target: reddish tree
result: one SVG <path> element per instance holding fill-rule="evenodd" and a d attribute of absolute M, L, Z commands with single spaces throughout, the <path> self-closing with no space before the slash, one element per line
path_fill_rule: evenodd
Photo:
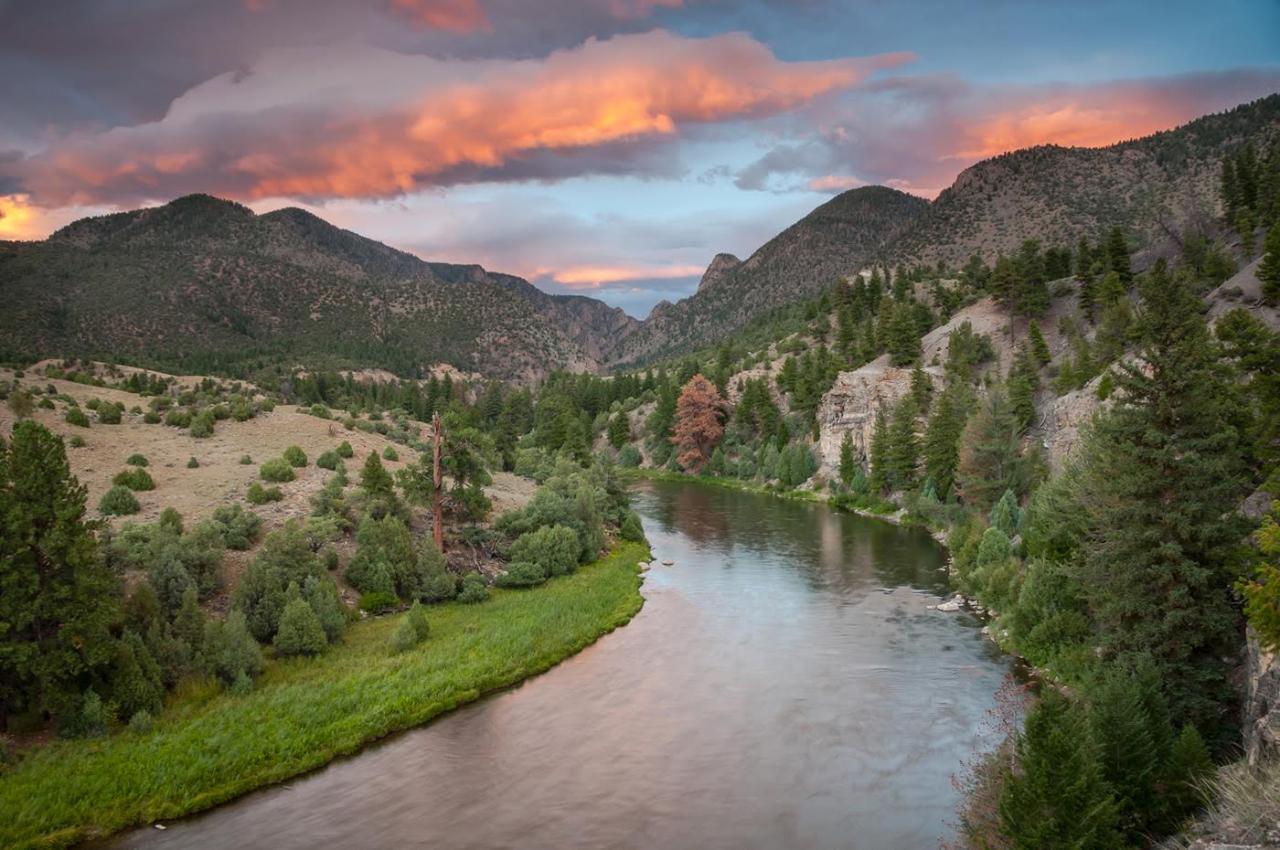
<path fill-rule="evenodd" d="M 686 472 L 698 475 L 706 465 L 711 454 L 723 435 L 722 419 L 726 406 L 717 389 L 708 379 L 698 373 L 685 385 L 677 402 L 676 419 L 672 440 L 679 452 L 677 461 Z"/>

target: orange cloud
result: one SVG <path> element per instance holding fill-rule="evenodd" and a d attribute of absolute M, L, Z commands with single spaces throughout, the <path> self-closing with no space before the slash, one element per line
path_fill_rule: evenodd
<path fill-rule="evenodd" d="M 420 26 L 457 32 L 469 32 L 492 29 L 490 22 L 478 0 L 392 0 L 392 7 L 403 13 Z"/>
<path fill-rule="evenodd" d="M 541 269 L 534 273 L 534 277 L 550 276 L 555 282 L 573 288 L 597 288 L 604 284 L 636 280 L 672 279 L 697 276 L 703 273 L 704 267 L 691 265 L 650 267 L 630 265 L 632 266 L 578 266 L 553 270 Z"/>
<path fill-rule="evenodd" d="M 674 8 L 679 8 L 683 6 L 683 0 L 609 0 L 609 10 L 615 17 L 623 19 L 634 19 L 647 17 L 657 7 Z"/>
<path fill-rule="evenodd" d="M 0 239 L 13 240 L 36 238 L 40 231 L 36 213 L 29 204 L 29 198 L 25 195 L 0 195 Z"/>
<path fill-rule="evenodd" d="M 777 60 L 767 47 L 740 33 L 693 40 L 662 31 L 589 41 L 541 60 L 449 61 L 372 49 L 274 51 L 247 73 L 221 75 L 177 98 L 164 118 L 156 123 L 70 137 L 19 163 L 15 179 L 41 205 L 132 203 L 202 190 L 249 200 L 271 197 L 334 198 L 389 198 L 425 187 L 491 179 L 548 179 L 593 172 L 593 151 L 619 152 L 642 141 L 673 137 L 684 125 L 764 117 L 793 109 L 825 93 L 856 85 L 876 70 L 906 62 L 904 53 L 857 59 L 789 63 Z"/>

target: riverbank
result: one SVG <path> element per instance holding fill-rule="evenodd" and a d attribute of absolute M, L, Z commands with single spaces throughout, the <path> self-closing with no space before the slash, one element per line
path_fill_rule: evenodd
<path fill-rule="evenodd" d="M 128 827 L 200 812 L 248 792 L 318 768 L 387 735 L 422 724 L 443 713 L 542 672 L 628 622 L 642 607 L 638 562 L 649 558 L 644 544 L 626 544 L 599 561 L 531 590 L 495 589 L 490 600 L 477 606 L 453 603 L 428 609 L 431 636 L 416 649 L 394 655 L 391 639 L 403 614 L 366 620 L 351 626 L 342 641 L 317 658 L 272 661 L 249 695 L 235 696 L 210 683 L 193 683 L 179 689 L 150 733 L 121 732 L 105 739 L 54 742 L 0 775 L 0 847 L 61 847 Z"/>

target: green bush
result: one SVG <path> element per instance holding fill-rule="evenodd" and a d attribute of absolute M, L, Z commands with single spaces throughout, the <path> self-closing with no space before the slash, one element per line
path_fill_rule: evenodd
<path fill-rule="evenodd" d="M 198 460 L 195 456 L 191 456 L 185 466 L 189 469 L 195 469 L 200 467 L 200 464 Z"/>
<path fill-rule="evenodd" d="M 456 577 L 445 569 L 429 574 L 425 582 L 420 597 L 424 602 L 441 602 L 456 598 L 458 592 L 458 583 Z"/>
<path fill-rule="evenodd" d="M 120 407 L 108 402 L 103 402 L 97 409 L 97 417 L 99 422 L 103 424 L 119 424 L 122 420 L 122 411 Z"/>
<path fill-rule="evenodd" d="M 181 535 L 184 529 L 184 525 L 182 515 L 174 507 L 166 507 L 162 512 L 157 522 L 157 526 L 161 531 L 176 535 Z"/>
<path fill-rule="evenodd" d="M 280 617 L 278 629 L 273 640 L 273 645 L 278 655 L 286 657 L 300 655 L 314 655 L 324 650 L 328 641 L 319 619 L 312 607 L 300 595 L 297 585 L 293 584 L 288 590 L 288 595 L 293 596 L 286 604 Z"/>
<path fill-rule="evenodd" d="M 191 426 L 192 422 L 192 415 L 188 410 L 180 408 L 175 408 L 170 410 L 165 414 L 164 421 L 164 425 L 180 428 L 187 428 Z"/>
<path fill-rule="evenodd" d="M 84 438 L 77 434 L 70 437 L 68 441 L 68 445 L 75 448 L 84 447 L 86 444 Z"/>
<path fill-rule="evenodd" d="M 495 584 L 501 587 L 529 587 L 542 584 L 547 580 L 547 576 L 543 568 L 536 564 L 528 562 L 515 562 L 508 565 L 506 572 L 498 575 L 495 580 Z"/>
<path fill-rule="evenodd" d="M 642 456 L 640 450 L 633 444 L 628 444 L 619 451 L 618 460 L 618 464 L 625 468 L 634 468 L 639 467 L 642 460 Z"/>
<path fill-rule="evenodd" d="M 306 455 L 300 447 L 296 445 L 290 445 L 282 454 L 283 459 L 292 467 L 297 468 L 302 468 L 307 466 L 308 461 Z"/>
<path fill-rule="evenodd" d="M 149 460 L 143 455 L 138 453 L 134 453 L 127 458 L 126 463 L 128 465 L 139 467 L 145 467 L 149 466 Z"/>
<path fill-rule="evenodd" d="M 290 463 L 283 458 L 274 458 L 262 464 L 259 471 L 260 476 L 264 481 L 281 483 L 295 480 L 296 476 Z"/>
<path fill-rule="evenodd" d="M 642 524 L 638 515 L 633 511 L 628 511 L 620 526 L 619 533 L 622 540 L 630 542 L 643 542 L 645 538 Z"/>
<path fill-rule="evenodd" d="M 281 490 L 277 487 L 264 488 L 261 484 L 255 482 L 250 487 L 246 495 L 246 500 L 253 505 L 262 505 L 271 502 L 277 502 L 282 500 L 283 496 Z"/>
<path fill-rule="evenodd" d="M 214 433 L 215 423 L 215 419 L 211 411 L 203 411 L 192 420 L 189 432 L 191 437 L 202 439 L 211 437 Z"/>
<path fill-rule="evenodd" d="M 461 590 L 457 598 L 459 602 L 470 604 L 480 603 L 489 599 L 490 592 L 482 576 L 473 572 L 464 577 Z"/>
<path fill-rule="evenodd" d="M 362 594 L 359 601 L 359 607 L 366 612 L 373 614 L 378 614 L 394 608 L 398 601 L 394 594 L 386 592 L 379 591 Z"/>
<path fill-rule="evenodd" d="M 577 534 L 570 527 L 552 524 L 524 534 L 515 540 L 510 549 L 510 558 L 513 563 L 524 562 L 536 564 L 548 576 L 564 575 L 573 571 L 579 562 L 581 548 Z"/>
<path fill-rule="evenodd" d="M 69 407 L 66 412 L 65 417 L 66 422 L 71 425 L 87 428 L 91 427 L 90 422 L 86 414 L 79 407 Z"/>
<path fill-rule="evenodd" d="M 350 585 L 363 592 L 387 592 L 406 600 L 421 599 L 429 578 L 444 569 L 443 559 L 432 543 L 425 541 L 417 548 L 409 529 L 399 518 L 388 515 L 379 519 L 369 516 L 362 521 L 356 536 L 358 546 L 356 554 L 347 570 L 346 577 Z"/>
<path fill-rule="evenodd" d="M 233 692 L 241 693 L 252 687 L 252 679 L 260 673 L 264 666 L 260 648 L 248 629 L 246 617 L 241 610 L 232 610 L 224 622 L 212 619 L 206 623 L 201 657 L 206 672 L 218 678 L 225 684 L 233 687 Z"/>
<path fill-rule="evenodd" d="M 323 453 L 316 459 L 316 465 L 321 468 L 329 470 L 335 470 L 341 461 L 339 455 L 334 451 L 330 450 Z"/>
<path fill-rule="evenodd" d="M 253 462 L 252 457 L 248 454 L 243 454 L 239 460 L 240 465 L 251 465 Z"/>
<path fill-rule="evenodd" d="M 151 713 L 147 709 L 142 709 L 135 712 L 131 717 L 128 724 L 128 728 L 131 733 L 139 735 L 144 735 L 152 731 L 154 724 L 154 719 Z"/>
<path fill-rule="evenodd" d="M 349 442 L 344 441 L 337 447 L 336 452 L 341 458 L 348 459 L 352 458 L 354 454 L 353 449 Z"/>
<path fill-rule="evenodd" d="M 407 651 L 425 640 L 429 633 L 429 627 L 425 610 L 420 603 L 415 602 L 397 628 L 393 636 L 393 649 L 396 653 Z"/>
<path fill-rule="evenodd" d="M 139 466 L 118 473 L 112 480 L 113 485 L 123 486 L 133 491 L 150 491 L 155 489 L 155 483 L 147 470 Z"/>
<path fill-rule="evenodd" d="M 212 519 L 219 529 L 225 548 L 242 551 L 248 550 L 251 546 L 262 526 L 262 518 L 250 511 L 245 510 L 240 503 L 232 503 L 215 508 Z"/>
<path fill-rule="evenodd" d="M 315 404 L 310 407 L 308 412 L 313 416 L 324 419 L 333 419 L 330 410 L 325 406 L 321 404 Z"/>
<path fill-rule="evenodd" d="M 152 411 L 147 411 L 143 416 L 143 422 L 146 424 L 159 424 L 162 420 L 161 416 L 156 412 Z"/>
<path fill-rule="evenodd" d="M 121 485 L 116 485 L 106 492 L 101 499 L 98 506 L 99 510 L 102 514 L 120 516 L 133 514 L 139 512 L 141 507 L 137 499 L 128 487 Z"/>
<path fill-rule="evenodd" d="M 392 461 L 398 461 L 399 459 L 398 453 L 393 446 L 388 446 L 383 450 L 382 456 L 385 460 Z"/>

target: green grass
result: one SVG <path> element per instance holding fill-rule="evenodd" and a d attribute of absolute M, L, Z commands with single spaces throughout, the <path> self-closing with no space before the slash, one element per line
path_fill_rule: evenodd
<path fill-rule="evenodd" d="M 450 604 L 429 609 L 430 637 L 411 651 L 395 654 L 390 644 L 403 614 L 355 623 L 340 643 L 318 658 L 272 662 L 251 693 L 238 698 L 207 684 L 190 683 L 174 697 L 149 734 L 121 732 L 101 740 L 56 742 L 30 754 L 0 778 L 0 847 L 58 847 L 132 826 L 201 811 L 260 787 L 313 770 L 382 736 L 422 724 L 446 711 L 544 671 L 630 620 L 642 606 L 637 562 L 647 560 L 647 546 L 628 543 L 603 560 L 529 590 L 495 589 L 491 600 L 479 605 Z"/>

